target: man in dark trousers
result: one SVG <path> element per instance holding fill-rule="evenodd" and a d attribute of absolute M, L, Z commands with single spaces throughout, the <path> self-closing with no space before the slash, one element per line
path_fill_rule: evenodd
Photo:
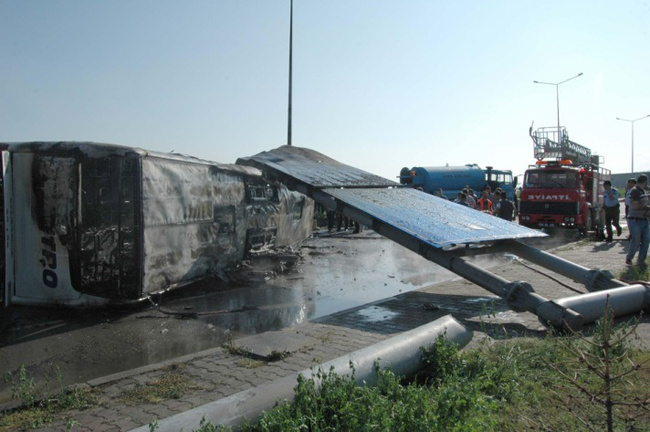
<path fill-rule="evenodd" d="M 628 226 L 631 236 L 630 245 L 626 259 L 626 265 L 633 265 L 633 260 L 637 251 L 639 252 L 637 263 L 640 266 L 644 267 L 650 241 L 650 230 L 648 218 L 650 215 L 650 201 L 645 191 L 647 186 L 648 178 L 644 173 L 637 178 L 637 185 L 630 191 L 630 206 L 628 216 Z"/>
<path fill-rule="evenodd" d="M 636 185 L 637 181 L 636 178 L 629 178 L 626 184 L 625 199 L 625 216 L 627 222 L 627 220 L 630 206 L 630 194 L 632 190 Z M 628 233 L 627 240 L 631 240 L 631 236 L 628 228 Z M 628 226 L 629 228 L 629 223 Z"/>
<path fill-rule="evenodd" d="M 513 221 L 515 214 L 515 208 L 512 202 L 507 199 L 507 195 L 505 191 L 500 191 L 500 201 L 497 202 L 496 207 L 493 214 L 499 217 L 508 221 Z"/>
<path fill-rule="evenodd" d="M 617 236 L 621 236 L 622 230 L 619 223 L 620 213 L 620 205 L 618 200 L 619 196 L 617 189 L 612 188 L 611 181 L 607 180 L 603 182 L 604 190 L 604 204 L 603 202 L 605 213 L 605 225 L 607 236 L 605 240 L 607 242 L 613 242 L 613 235 L 612 224 L 617 230 Z"/>

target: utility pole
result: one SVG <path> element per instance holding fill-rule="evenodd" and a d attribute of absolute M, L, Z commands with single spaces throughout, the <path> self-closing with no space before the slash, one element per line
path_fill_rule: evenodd
<path fill-rule="evenodd" d="M 290 0 L 290 16 L 289 59 L 289 74 L 288 97 L 288 118 L 287 141 L 287 145 L 290 146 L 292 145 L 292 41 L 293 19 L 293 0 Z"/>

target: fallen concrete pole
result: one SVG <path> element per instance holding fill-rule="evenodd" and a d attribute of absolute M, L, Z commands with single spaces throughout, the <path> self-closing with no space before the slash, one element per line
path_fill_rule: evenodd
<path fill-rule="evenodd" d="M 642 285 L 629 285 L 629 286 L 601 291 L 555 300 L 556 303 L 564 307 L 569 308 L 582 316 L 585 324 L 593 323 L 603 316 L 606 305 L 613 311 L 614 316 L 619 317 L 638 313 L 643 310 L 650 311 L 650 287 Z"/>
<path fill-rule="evenodd" d="M 300 372 L 235 394 L 227 397 L 158 421 L 156 432 L 177 432 L 181 430 L 194 430 L 199 428 L 202 419 L 216 425 L 221 425 L 234 427 L 240 425 L 246 420 L 255 421 L 264 411 L 268 411 L 280 401 L 293 399 L 298 376 L 315 379 L 317 384 L 319 379 L 317 375 L 319 371 L 329 372 L 331 370 L 340 376 L 348 376 L 352 375 L 351 364 L 354 369 L 354 378 L 357 383 L 364 382 L 371 385 L 376 382 L 376 365 L 383 369 L 389 368 L 398 376 L 412 376 L 426 366 L 422 359 L 421 347 L 430 347 L 441 335 L 463 348 L 472 339 L 472 332 L 464 327 L 449 314 L 431 323 L 403 333 L 381 342 Z M 147 432 L 151 429 L 147 425 L 133 430 L 139 432 Z"/>

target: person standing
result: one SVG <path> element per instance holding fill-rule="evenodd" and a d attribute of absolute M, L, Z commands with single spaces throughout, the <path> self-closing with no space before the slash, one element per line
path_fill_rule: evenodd
<path fill-rule="evenodd" d="M 517 187 L 515 191 L 515 197 L 514 201 L 515 207 L 517 210 L 518 212 L 520 209 L 520 201 L 522 192 L 522 188 L 521 187 Z"/>
<path fill-rule="evenodd" d="M 613 233 L 612 224 L 617 230 L 617 236 L 621 236 L 622 230 L 619 223 L 620 213 L 620 205 L 618 199 L 619 197 L 617 189 L 612 188 L 611 181 L 607 180 L 603 182 L 604 190 L 604 199 L 605 221 L 605 226 L 607 235 L 605 241 L 608 242 L 613 242 Z"/>
<path fill-rule="evenodd" d="M 644 192 L 647 186 L 648 178 L 644 173 L 637 178 L 637 183 L 630 193 L 630 206 L 628 216 L 628 226 L 631 236 L 630 245 L 626 259 L 626 264 L 631 265 L 637 251 L 639 253 L 637 261 L 637 265 L 645 267 L 645 262 L 650 242 L 650 228 L 648 218 L 650 214 L 650 201 L 648 195 Z"/>
<path fill-rule="evenodd" d="M 469 189 L 468 188 L 464 188 L 462 191 L 466 198 L 466 202 L 469 207 L 474 209 L 476 206 L 476 202 L 473 196 L 469 193 Z"/>
<path fill-rule="evenodd" d="M 507 195 L 505 191 L 500 192 L 500 200 L 497 204 L 494 213 L 497 216 L 508 221 L 513 221 L 515 214 L 515 208 L 512 202 L 507 199 Z"/>
<path fill-rule="evenodd" d="M 629 178 L 626 184 L 625 199 L 625 214 L 626 222 L 627 222 L 630 205 L 630 194 L 631 190 L 635 187 L 637 182 L 635 178 Z M 630 240 L 631 236 L 629 233 L 629 223 L 628 226 L 628 233 L 627 240 Z"/>
<path fill-rule="evenodd" d="M 438 188 L 437 192 L 437 196 L 446 200 L 450 200 L 448 198 L 443 192 L 442 188 Z"/>
<path fill-rule="evenodd" d="M 460 194 L 459 192 L 459 199 L 457 202 L 458 204 L 469 207 L 469 205 L 466 200 L 467 200 L 467 196 L 465 193 L 461 192 Z"/>
<path fill-rule="evenodd" d="M 487 190 L 484 190 L 480 199 L 478 199 L 477 204 L 477 209 L 481 211 L 481 212 L 485 212 L 491 214 L 492 212 L 492 205 L 493 207 L 492 201 L 488 198 L 488 194 Z"/>
<path fill-rule="evenodd" d="M 475 208 L 476 208 L 476 204 L 478 201 L 479 197 L 477 196 L 472 188 L 471 188 L 467 191 L 469 191 L 469 195 L 474 199 L 475 204 Z"/>
<path fill-rule="evenodd" d="M 489 198 L 493 201 L 493 205 L 495 206 L 499 205 L 501 199 L 501 195 L 502 189 L 499 187 L 497 187 L 494 192 L 492 198 Z"/>
<path fill-rule="evenodd" d="M 493 194 L 490 186 L 488 185 L 486 185 L 482 190 L 487 192 L 487 198 L 494 203 L 495 203 L 495 198 L 494 194 Z"/>

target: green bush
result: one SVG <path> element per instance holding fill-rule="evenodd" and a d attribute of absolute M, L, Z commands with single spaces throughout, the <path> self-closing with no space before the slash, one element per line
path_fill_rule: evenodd
<path fill-rule="evenodd" d="M 443 339 L 438 340 L 431 348 L 423 350 L 423 357 L 428 366 L 424 378 L 408 383 L 388 370 L 378 370 L 378 383 L 376 387 L 358 386 L 352 378 L 338 376 L 331 371 L 318 371 L 317 380 L 300 378 L 293 403 L 284 402 L 263 415 L 257 423 L 247 425 L 243 430 L 256 431 L 285 431 L 289 430 L 328 431 L 457 431 L 586 430 L 580 415 L 603 422 L 602 411 L 586 398 L 576 397 L 571 385 L 556 367 L 570 373 L 571 367 L 572 345 L 584 343 L 578 337 L 554 335 L 545 339 L 519 338 L 460 353 L 456 347 Z M 640 414 L 633 423 L 640 431 L 650 427 L 648 415 Z M 632 362 L 642 362 L 650 356 L 647 351 L 635 351 Z M 638 372 L 640 381 L 649 379 L 650 371 L 641 368 Z M 638 387 L 631 379 L 627 391 L 638 391 Z"/>
<path fill-rule="evenodd" d="M 330 371 L 318 371 L 317 380 L 300 378 L 293 403 L 284 403 L 267 413 L 254 425 L 247 426 L 246 430 L 261 431 L 307 430 L 312 431 L 361 431 L 368 430 L 391 431 L 429 431 L 434 430 L 457 431 L 482 431 L 496 427 L 499 402 L 509 399 L 512 390 L 517 387 L 509 384 L 507 375 L 495 364 L 485 361 L 477 354 L 460 354 L 454 345 L 440 338 L 432 349 L 423 351 L 424 358 L 430 366 L 429 375 L 424 385 L 414 382 L 403 385 L 402 378 L 387 370 L 377 370 L 378 380 L 376 387 L 358 386 L 352 377 L 341 377 Z"/>

